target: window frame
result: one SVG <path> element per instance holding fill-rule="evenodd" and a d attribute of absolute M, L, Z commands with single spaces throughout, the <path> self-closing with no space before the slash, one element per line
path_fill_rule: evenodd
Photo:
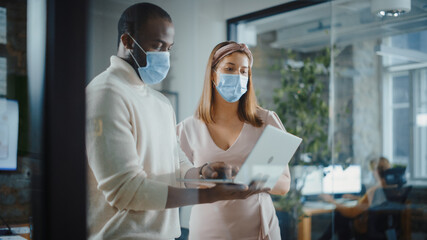
<path fill-rule="evenodd" d="M 287 12 L 304 8 L 331 1 L 332 0 L 311 0 L 313 1 L 305 0 L 300 1 L 293 1 L 275 6 L 258 11 L 247 14 L 233 18 L 227 19 L 226 23 L 227 29 L 227 40 L 236 41 L 237 39 L 237 28 L 238 24 L 245 23 L 259 19 L 269 17 Z"/>
<path fill-rule="evenodd" d="M 415 143 L 416 139 L 416 110 L 414 105 L 416 97 L 414 93 L 416 89 L 416 85 L 414 84 L 415 78 L 424 68 L 417 68 L 419 69 L 414 69 L 395 71 L 385 71 L 382 79 L 383 91 L 383 107 L 382 105 L 383 113 L 382 129 L 383 135 L 383 153 L 388 156 L 391 162 L 395 163 L 393 148 L 393 113 L 394 109 L 393 96 L 393 78 L 399 76 L 407 75 L 410 82 L 409 87 L 409 105 L 410 117 L 409 121 L 410 125 L 409 129 L 410 133 L 410 150 L 407 165 L 407 169 L 409 172 L 409 180 L 418 181 L 427 181 L 427 176 L 415 177 L 415 169 L 417 158 L 416 147 Z M 422 161 L 420 157 L 419 161 Z"/>

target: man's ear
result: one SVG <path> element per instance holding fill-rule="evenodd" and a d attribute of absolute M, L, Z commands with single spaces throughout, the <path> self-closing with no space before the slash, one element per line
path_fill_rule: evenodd
<path fill-rule="evenodd" d="M 126 33 L 123 33 L 120 38 L 123 45 L 126 49 L 133 49 L 133 41 L 131 37 Z"/>

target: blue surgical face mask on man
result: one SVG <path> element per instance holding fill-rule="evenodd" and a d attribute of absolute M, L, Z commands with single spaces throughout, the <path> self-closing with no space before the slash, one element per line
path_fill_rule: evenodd
<path fill-rule="evenodd" d="M 247 92 L 248 77 L 240 75 L 241 74 L 226 74 L 220 73 L 220 80 L 218 85 L 214 84 L 215 85 L 218 92 L 223 98 L 225 100 L 228 102 L 232 103 L 238 101 L 241 97 L 241 96 Z"/>
<path fill-rule="evenodd" d="M 131 51 L 129 51 L 132 57 L 136 63 L 138 67 L 138 71 L 141 78 L 146 84 L 156 84 L 161 82 L 166 77 L 170 67 L 170 56 L 169 52 L 146 52 L 133 38 L 133 37 L 128 34 L 135 43 L 146 55 L 146 61 L 147 63 L 145 67 L 141 67 L 133 55 Z"/>

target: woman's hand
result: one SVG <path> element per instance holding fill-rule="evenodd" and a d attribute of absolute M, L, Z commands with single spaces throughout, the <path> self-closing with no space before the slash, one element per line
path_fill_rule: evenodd
<path fill-rule="evenodd" d="M 209 189 L 210 193 L 209 199 L 216 201 L 222 200 L 226 200 L 245 199 L 255 194 L 261 193 L 270 191 L 270 188 L 266 188 L 262 187 L 263 183 L 259 183 L 253 182 L 249 186 L 242 184 L 227 183 L 223 184 L 216 184 L 216 186 Z"/>
<path fill-rule="evenodd" d="M 209 163 L 202 166 L 200 170 L 202 178 L 209 179 L 231 179 L 236 175 L 239 170 L 240 169 L 236 166 L 232 166 L 223 162 L 215 162 L 213 163 Z"/>

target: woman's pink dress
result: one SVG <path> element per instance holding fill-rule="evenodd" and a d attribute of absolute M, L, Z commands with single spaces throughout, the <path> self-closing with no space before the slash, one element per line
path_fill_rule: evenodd
<path fill-rule="evenodd" d="M 239 200 L 221 201 L 210 204 L 200 204 L 192 207 L 189 225 L 190 230 L 189 239 L 194 240 L 226 239 L 228 240 L 243 239 L 247 240 L 270 239 L 280 239 L 280 231 L 272 200 L 269 194 L 265 193 L 260 193 L 252 196 L 244 200 Z M 240 167 L 256 143 L 267 124 L 274 126 L 285 131 L 285 129 L 275 112 L 259 108 L 258 113 L 265 125 L 258 128 L 246 123 L 245 122 L 240 134 L 234 143 L 229 149 L 223 150 L 216 145 L 211 137 L 207 127 L 205 123 L 195 117 L 190 117 L 178 124 L 177 130 L 182 150 L 186 153 L 187 157 L 193 162 L 196 168 L 207 162 L 214 162 L 221 161 Z M 285 188 L 278 184 L 273 188 Z"/>

